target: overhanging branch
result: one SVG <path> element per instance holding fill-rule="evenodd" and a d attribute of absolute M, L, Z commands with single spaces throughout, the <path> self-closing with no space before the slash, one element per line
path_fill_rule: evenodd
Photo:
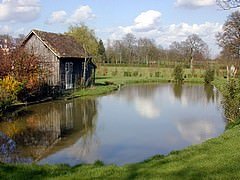
<path fill-rule="evenodd" d="M 222 9 L 227 10 L 240 7 L 240 0 L 216 0 L 217 5 L 222 8 Z"/>

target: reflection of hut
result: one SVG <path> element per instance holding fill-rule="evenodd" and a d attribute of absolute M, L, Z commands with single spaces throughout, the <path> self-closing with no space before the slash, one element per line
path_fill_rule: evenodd
<path fill-rule="evenodd" d="M 77 100 L 72 101 L 38 104 L 40 105 L 33 105 L 26 110 L 33 113 L 22 119 L 11 122 L 7 122 L 0 125 L 0 130 L 11 137 L 17 144 L 17 150 L 18 154 L 10 154 L 10 160 L 12 157 L 12 163 L 19 160 L 24 161 L 23 159 L 31 159 L 33 160 L 41 158 L 47 149 L 61 137 L 64 136 L 66 137 L 63 145 L 59 146 L 49 153 L 60 150 L 57 148 L 63 148 L 69 146 L 73 144 L 82 136 L 88 133 L 92 134 L 95 130 L 95 126 L 96 124 L 95 119 L 97 111 L 96 108 L 96 101 L 93 99 L 79 100 L 75 99 Z M 15 129 L 14 133 L 9 133 L 8 130 L 11 129 Z"/>

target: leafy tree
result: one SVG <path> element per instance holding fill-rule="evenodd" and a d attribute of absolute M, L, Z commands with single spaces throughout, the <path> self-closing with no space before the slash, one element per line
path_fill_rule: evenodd
<path fill-rule="evenodd" d="M 206 84 L 207 84 L 211 83 L 214 79 L 214 70 L 210 68 L 208 68 L 205 73 L 204 80 Z"/>
<path fill-rule="evenodd" d="M 89 54 L 90 55 L 97 57 L 98 55 L 98 42 L 96 37 L 95 34 L 94 30 L 89 29 L 86 25 L 82 24 L 80 25 L 74 26 L 70 26 L 68 32 L 65 34 L 67 34 L 74 37 L 76 40 Z"/>
<path fill-rule="evenodd" d="M 236 8 L 240 7 L 240 0 L 216 0 L 216 1 L 218 5 L 219 6 L 223 9 L 226 10 L 233 9 L 231 8 Z"/>
<path fill-rule="evenodd" d="M 104 63 L 108 60 L 107 59 L 105 48 L 102 40 L 100 38 L 98 45 L 98 53 L 100 57 L 101 62 Z"/>
<path fill-rule="evenodd" d="M 234 12 L 228 17 L 228 18 L 223 27 L 223 32 L 217 34 L 217 38 L 219 46 L 223 48 L 222 53 L 223 56 L 232 59 L 240 59 L 240 12 L 238 11 Z"/>

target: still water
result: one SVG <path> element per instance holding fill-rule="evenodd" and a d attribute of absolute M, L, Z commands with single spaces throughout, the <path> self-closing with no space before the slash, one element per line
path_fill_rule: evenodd
<path fill-rule="evenodd" d="M 112 163 L 120 165 L 127 163 L 138 162 L 157 154 L 163 154 L 165 155 L 174 150 L 179 150 L 193 144 L 197 144 L 219 135 L 224 131 L 225 125 L 225 121 L 221 107 L 221 94 L 212 86 L 195 85 L 151 84 L 146 85 L 136 85 L 128 86 L 112 94 L 100 97 L 83 99 L 75 99 L 68 101 L 56 101 L 30 106 L 26 108 L 9 121 L 0 123 L 0 160 L 6 162 L 12 162 L 28 163 L 35 162 L 41 164 L 51 164 L 64 163 L 72 166 L 81 163 L 92 163 L 99 159 L 108 165 Z"/>

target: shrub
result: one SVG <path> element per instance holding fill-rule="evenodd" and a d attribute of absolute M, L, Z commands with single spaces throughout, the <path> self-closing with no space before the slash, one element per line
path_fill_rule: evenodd
<path fill-rule="evenodd" d="M 209 68 L 209 69 L 206 70 L 204 78 L 205 83 L 207 84 L 211 83 L 214 79 L 214 70 L 213 70 Z"/>
<path fill-rule="evenodd" d="M 180 65 L 178 65 L 174 68 L 173 75 L 176 82 L 182 82 L 183 80 L 183 76 L 184 72 L 182 66 Z"/>
<path fill-rule="evenodd" d="M 155 77 L 160 77 L 160 72 L 155 72 Z"/>
<path fill-rule="evenodd" d="M 239 80 L 231 79 L 226 85 L 224 89 L 223 98 L 222 105 L 223 103 L 224 111 L 225 115 L 228 120 L 228 121 L 233 122 L 240 118 L 240 84 Z"/>
<path fill-rule="evenodd" d="M 16 80 L 11 76 L 7 76 L 1 80 L 0 81 L 0 113 L 1 113 L 6 110 L 6 108 L 10 105 L 16 100 L 17 100 L 17 96 L 18 92 L 22 89 L 22 84 Z"/>
<path fill-rule="evenodd" d="M 133 74 L 134 77 L 137 77 L 139 73 L 138 71 L 134 71 Z"/>
<path fill-rule="evenodd" d="M 131 77 L 131 72 L 124 72 L 124 77 Z"/>

